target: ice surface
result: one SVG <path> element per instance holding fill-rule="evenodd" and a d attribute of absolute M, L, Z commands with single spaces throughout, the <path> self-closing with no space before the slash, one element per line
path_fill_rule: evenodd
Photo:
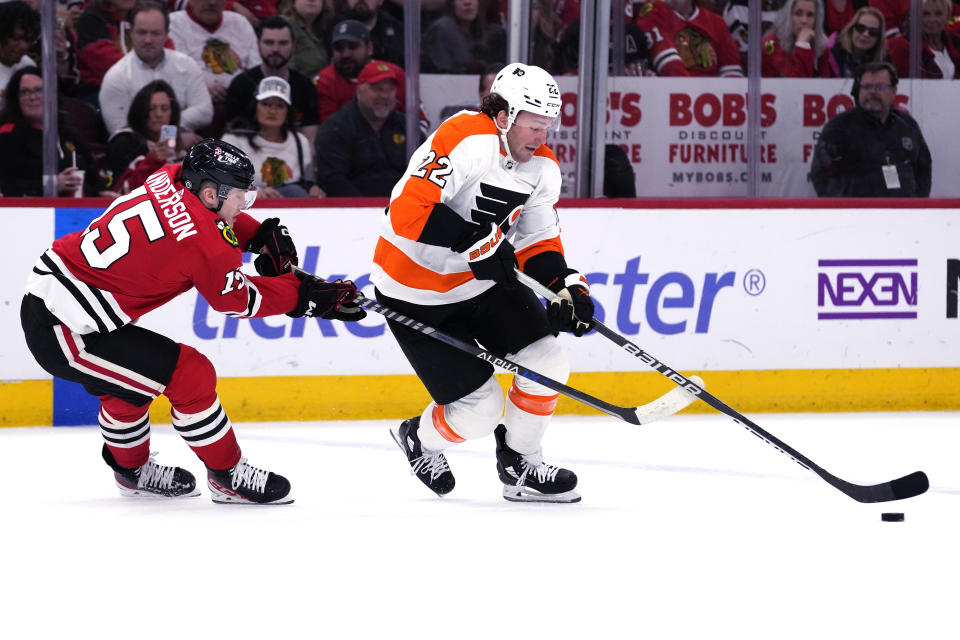
<path fill-rule="evenodd" d="M 239 441 L 251 463 L 288 475 L 294 485 L 295 505 L 270 507 L 214 505 L 204 485 L 202 497 L 175 501 L 121 498 L 101 457 L 98 428 L 0 428 L 0 477 L 4 493 L 0 537 L 0 638 L 358 638 L 823 638 L 957 638 L 960 573 L 960 414 L 952 413 L 752 415 L 756 422 L 834 474 L 861 485 L 885 481 L 919 469 L 931 476 L 929 493 L 897 504 L 862 505 L 850 499 L 723 416 L 680 416 L 638 429 L 610 418 L 557 417 L 544 442 L 546 459 L 577 471 L 583 502 L 572 505 L 515 504 L 502 500 L 494 466 L 493 437 L 458 445 L 447 454 L 458 484 L 451 495 L 439 500 L 415 479 L 386 430 L 397 422 L 249 423 L 237 425 Z M 202 465 L 167 425 L 155 425 L 152 443 L 161 463 L 178 464 L 201 476 Z M 883 511 L 904 511 L 904 523 L 880 522 Z"/>

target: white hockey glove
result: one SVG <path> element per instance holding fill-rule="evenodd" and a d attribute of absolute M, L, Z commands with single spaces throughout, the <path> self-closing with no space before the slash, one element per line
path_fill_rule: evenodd
<path fill-rule="evenodd" d="M 589 293 L 589 289 L 585 279 L 577 272 L 573 271 L 565 277 L 564 286 L 550 302 L 547 312 L 548 319 L 551 329 L 556 332 L 569 332 L 579 337 L 591 329 L 595 307 Z"/>

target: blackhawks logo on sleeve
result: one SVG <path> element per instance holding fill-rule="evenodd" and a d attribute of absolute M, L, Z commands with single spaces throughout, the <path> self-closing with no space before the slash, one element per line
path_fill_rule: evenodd
<path fill-rule="evenodd" d="M 207 66 L 215 74 L 225 73 L 232 74 L 241 69 L 242 65 L 239 56 L 230 48 L 228 44 L 216 39 L 209 39 L 202 50 L 202 59 Z"/>
<path fill-rule="evenodd" d="M 768 40 L 764 45 L 764 50 L 767 55 L 773 55 L 776 49 L 776 43 L 772 40 Z"/>
<path fill-rule="evenodd" d="M 233 230 L 223 219 L 217 221 L 217 226 L 220 231 L 223 238 L 230 246 L 238 248 L 239 242 Z"/>
<path fill-rule="evenodd" d="M 265 185 L 272 187 L 281 186 L 289 182 L 292 177 L 292 170 L 282 159 L 274 157 L 267 157 L 263 163 L 261 169 L 261 177 Z"/>

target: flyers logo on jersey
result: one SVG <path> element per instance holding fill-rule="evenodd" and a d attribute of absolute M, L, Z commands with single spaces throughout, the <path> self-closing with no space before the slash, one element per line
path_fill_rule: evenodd
<path fill-rule="evenodd" d="M 239 243 L 233 229 L 222 220 L 217 220 L 217 226 L 220 230 L 223 238 L 231 247 L 238 247 Z"/>

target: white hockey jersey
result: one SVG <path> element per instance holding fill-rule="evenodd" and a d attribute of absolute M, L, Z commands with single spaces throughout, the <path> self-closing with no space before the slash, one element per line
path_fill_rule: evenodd
<path fill-rule="evenodd" d="M 493 281 L 475 279 L 466 259 L 450 248 L 458 238 L 478 225 L 498 224 L 514 247 L 521 266 L 531 257 L 546 251 L 556 251 L 563 255 L 556 205 L 561 191 L 561 171 L 552 151 L 544 144 L 528 162 L 519 163 L 508 157 L 501 148 L 499 132 L 490 117 L 481 113 L 463 111 L 446 120 L 414 153 L 404 176 L 394 187 L 375 252 L 372 279 L 376 287 L 387 296 L 424 305 L 448 304 L 473 298 L 493 286 Z"/>

